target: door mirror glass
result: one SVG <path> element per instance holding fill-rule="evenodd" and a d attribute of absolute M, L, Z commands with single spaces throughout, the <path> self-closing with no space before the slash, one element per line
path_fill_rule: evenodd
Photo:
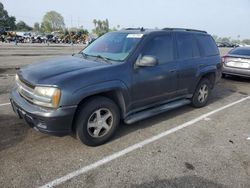
<path fill-rule="evenodd" d="M 155 66 L 159 63 L 158 62 L 157 58 L 153 56 L 145 55 L 146 56 L 139 57 L 136 62 L 136 66 L 139 67 L 150 67 Z"/>

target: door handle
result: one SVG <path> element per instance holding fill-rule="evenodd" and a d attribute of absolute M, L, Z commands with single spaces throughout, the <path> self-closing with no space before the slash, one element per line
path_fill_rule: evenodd
<path fill-rule="evenodd" d="M 171 73 L 177 72 L 177 69 L 173 69 L 168 72 L 172 72 Z"/>

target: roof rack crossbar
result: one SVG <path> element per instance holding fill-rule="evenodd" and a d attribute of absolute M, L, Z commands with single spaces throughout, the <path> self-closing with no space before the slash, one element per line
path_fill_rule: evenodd
<path fill-rule="evenodd" d="M 204 33 L 208 33 L 206 31 L 194 29 L 182 28 L 164 28 L 161 30 L 174 30 L 187 31 L 199 32 Z"/>
<path fill-rule="evenodd" d="M 137 27 L 139 28 L 125 28 L 125 30 L 137 30 L 144 31 L 146 30 L 142 27 Z"/>
<path fill-rule="evenodd" d="M 140 30 L 140 28 L 126 28 L 123 30 Z"/>

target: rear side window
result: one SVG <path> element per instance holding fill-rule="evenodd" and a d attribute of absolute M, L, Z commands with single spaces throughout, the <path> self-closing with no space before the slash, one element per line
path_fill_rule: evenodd
<path fill-rule="evenodd" d="M 177 42 L 177 47 L 179 59 L 187 59 L 195 57 L 200 57 L 200 52 L 197 41 L 196 40 L 192 34 L 182 33 L 178 33 L 176 34 Z"/>
<path fill-rule="evenodd" d="M 173 48 L 173 38 L 171 34 L 166 34 L 168 35 L 163 35 L 154 37 L 148 42 L 143 50 L 142 55 L 148 55 L 155 56 L 158 60 L 160 65 L 168 62 L 173 61 L 174 57 Z"/>
<path fill-rule="evenodd" d="M 193 45 L 193 40 L 192 35 L 188 34 L 184 34 L 181 33 L 177 34 L 177 43 L 178 55 L 179 59 L 189 59 L 193 57 L 193 51 L 192 47 Z"/>
<path fill-rule="evenodd" d="M 218 55 L 219 53 L 218 49 L 214 41 L 211 36 L 205 35 L 196 35 L 199 46 L 200 47 L 202 52 L 204 56 L 209 56 Z"/>

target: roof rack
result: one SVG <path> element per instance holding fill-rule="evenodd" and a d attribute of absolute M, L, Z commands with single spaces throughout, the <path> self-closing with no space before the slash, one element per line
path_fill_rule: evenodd
<path fill-rule="evenodd" d="M 173 30 L 186 31 L 191 31 L 195 32 L 208 33 L 206 31 L 193 29 L 183 28 L 164 28 L 161 30 Z"/>
<path fill-rule="evenodd" d="M 126 28 L 123 30 L 137 30 L 144 31 L 146 30 L 142 27 L 137 27 L 139 28 Z"/>

